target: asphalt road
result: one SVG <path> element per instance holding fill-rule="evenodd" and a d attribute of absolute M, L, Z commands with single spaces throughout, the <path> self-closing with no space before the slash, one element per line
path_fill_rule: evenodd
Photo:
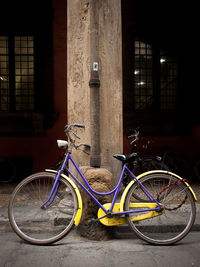
<path fill-rule="evenodd" d="M 189 267 L 191 266 L 200 267 L 200 231 L 196 232 L 192 232 L 180 242 L 173 246 L 153 246 L 145 243 L 136 237 L 132 236 L 128 238 L 121 237 L 106 241 L 91 241 L 81 238 L 74 232 L 73 232 L 56 244 L 49 246 L 36 246 L 25 243 L 12 232 L 0 232 L 0 267 L 49 267 L 63 267 L 61 266 L 70 267 L 125 267 L 130 266 L 143 267 Z"/>

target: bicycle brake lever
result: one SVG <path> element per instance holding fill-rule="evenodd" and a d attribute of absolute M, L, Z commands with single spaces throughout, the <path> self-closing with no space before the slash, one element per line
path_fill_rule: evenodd
<path fill-rule="evenodd" d="M 89 155 L 91 154 L 87 152 L 87 151 L 79 149 L 81 151 L 88 155 Z"/>
<path fill-rule="evenodd" d="M 72 130 L 71 131 L 74 135 L 76 137 L 79 139 L 81 138 Z"/>
<path fill-rule="evenodd" d="M 89 149 L 92 147 L 88 144 L 78 144 L 80 145 L 76 146 L 76 149 L 81 151 L 88 155 L 89 155 L 91 154 L 83 149 L 80 149 L 81 146 L 84 146 Z"/>

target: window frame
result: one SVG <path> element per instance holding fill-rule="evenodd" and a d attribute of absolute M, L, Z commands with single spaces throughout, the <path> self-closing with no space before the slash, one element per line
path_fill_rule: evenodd
<path fill-rule="evenodd" d="M 7 60 L 7 88 L 7 101 L 5 104 L 2 101 L 2 94 L 0 94 L 0 112 L 12 112 L 29 111 L 27 112 L 35 111 L 35 71 L 35 47 L 34 42 L 35 44 L 35 39 L 33 35 L 22 35 L 11 34 L 7 35 L 1 35 L 1 37 L 5 37 L 7 40 L 7 48 L 6 46 L 7 54 L 6 52 Z M 28 47 L 18 47 L 16 38 L 20 38 L 20 41 L 26 38 L 27 44 L 28 46 L 28 41 L 31 41 L 30 38 L 31 36 L 33 43 L 33 53 L 28 53 Z M 26 56 L 28 59 L 32 57 L 33 61 L 32 60 L 33 68 L 23 68 L 23 60 Z M 23 70 L 27 71 L 28 70 L 33 70 L 33 75 L 26 75 L 21 74 L 17 73 L 17 70 Z M 28 99 L 30 103 L 21 101 L 19 101 L 17 106 L 17 100 L 24 97 L 29 97 Z M 28 78 L 28 82 L 23 82 L 17 83 L 17 79 L 19 76 L 22 81 L 25 77 Z M 17 52 L 17 48 L 22 51 L 26 49 L 27 51 L 25 54 Z M 25 90 L 23 90 L 25 83 L 27 87 L 26 89 L 27 92 L 25 96 L 24 92 Z M 24 108 L 23 105 L 27 105 L 30 104 L 30 108 Z M 29 82 L 29 77 L 32 76 L 33 80 L 32 82 Z M 32 89 L 32 99 L 30 93 L 28 89 Z M 27 61 L 27 67 L 31 62 L 32 61 Z M 21 87 L 17 88 L 17 84 L 21 85 Z M 31 108 L 31 102 L 33 97 L 33 101 Z M 3 76 L 2 79 L 1 83 L 3 83 Z M 17 60 L 19 57 L 21 60 Z M 20 107 L 21 104 L 21 109 Z"/>
<path fill-rule="evenodd" d="M 134 31 L 130 34 L 131 30 L 128 26 L 123 33 L 123 124 L 125 133 L 129 133 L 130 129 L 134 129 L 136 127 L 142 127 L 144 134 L 157 135 L 166 135 L 182 134 L 182 117 L 180 120 L 180 115 L 182 111 L 182 100 L 180 88 L 181 84 L 179 73 L 180 70 L 179 59 L 177 51 L 173 51 L 173 47 L 167 47 L 162 40 L 146 39 L 144 34 L 139 35 Z M 173 110 L 161 110 L 159 107 L 159 79 L 155 80 L 155 75 L 153 75 L 154 90 L 154 101 L 152 110 L 135 110 L 134 105 L 134 94 L 133 85 L 134 81 L 133 72 L 134 61 L 133 50 L 133 42 L 138 40 L 152 44 L 154 56 L 155 58 L 153 62 L 154 65 L 153 70 L 158 63 L 159 55 L 156 51 L 160 49 L 167 49 L 172 55 L 177 57 L 177 81 L 176 104 L 176 108 Z"/>
<path fill-rule="evenodd" d="M 146 41 L 135 39 L 133 42 L 133 48 L 134 52 L 131 59 L 132 63 L 134 76 L 133 77 L 133 106 L 134 112 L 176 112 L 178 103 L 177 99 L 178 89 L 178 62 L 177 58 L 168 51 L 157 44 Z M 172 62 L 176 66 L 174 67 L 176 75 L 170 76 L 169 73 L 171 71 L 170 67 L 166 67 L 172 65 Z M 176 80 L 176 85 L 170 88 L 168 84 L 170 81 L 170 77 Z M 174 61 L 173 62 L 168 59 L 174 57 Z M 165 57 L 166 61 L 162 61 L 160 60 Z M 165 89 L 161 86 L 165 83 Z M 165 54 L 160 53 L 165 50 Z M 165 66 L 165 71 L 162 70 Z"/>

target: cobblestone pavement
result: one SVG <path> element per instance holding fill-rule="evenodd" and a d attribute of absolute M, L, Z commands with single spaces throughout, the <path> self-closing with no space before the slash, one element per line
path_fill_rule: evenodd
<path fill-rule="evenodd" d="M 84 238 L 84 239 L 72 232 L 59 242 L 50 246 L 35 246 L 25 243 L 18 238 L 14 233 L 9 232 L 7 233 L 1 233 L 0 252 L 1 250 L 0 265 L 2 267 L 42 267 L 53 267 L 57 266 L 62 267 L 120 267 L 142 267 L 146 266 L 151 267 L 170 267 L 174 266 L 179 267 L 200 267 L 200 261 L 199 252 L 200 250 L 200 232 L 192 232 L 178 244 L 174 246 L 154 246 L 147 244 L 135 236 L 127 238 L 117 238 L 106 241 L 91 241 Z"/>

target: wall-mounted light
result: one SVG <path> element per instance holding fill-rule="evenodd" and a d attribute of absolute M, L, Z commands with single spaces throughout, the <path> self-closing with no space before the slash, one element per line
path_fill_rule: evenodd
<path fill-rule="evenodd" d="M 142 81 L 140 82 L 138 82 L 137 85 L 144 85 L 146 83 Z"/>
<path fill-rule="evenodd" d="M 161 65 L 162 64 L 166 62 L 166 58 L 161 58 L 160 61 Z"/>
<path fill-rule="evenodd" d="M 134 73 L 134 75 L 138 75 L 139 74 L 139 70 L 135 70 Z"/>

